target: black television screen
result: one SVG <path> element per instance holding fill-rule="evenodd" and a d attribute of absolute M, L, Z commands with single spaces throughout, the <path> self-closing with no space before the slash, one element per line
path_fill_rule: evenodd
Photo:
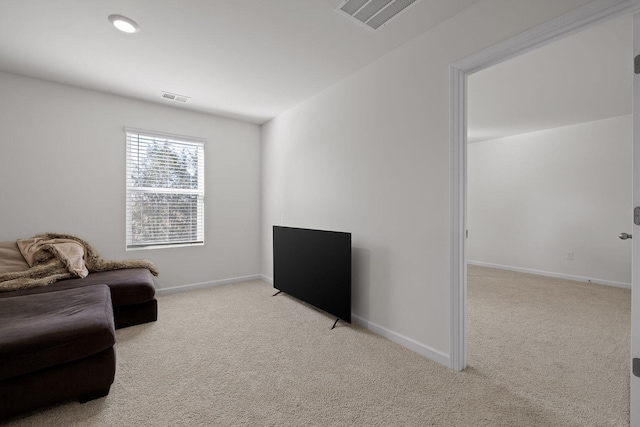
<path fill-rule="evenodd" d="M 351 233 L 273 226 L 274 288 L 300 300 L 308 303 L 351 324 Z"/>

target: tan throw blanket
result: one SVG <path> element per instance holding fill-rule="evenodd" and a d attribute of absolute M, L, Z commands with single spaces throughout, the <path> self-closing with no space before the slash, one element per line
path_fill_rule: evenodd
<path fill-rule="evenodd" d="M 0 274 L 0 292 L 48 285 L 62 279 L 86 277 L 90 272 L 96 272 L 130 268 L 147 268 L 155 277 L 159 273 L 151 262 L 144 260 L 104 261 L 95 249 L 85 241 L 77 237 L 65 234 L 45 233 L 26 239 L 19 239 L 16 244 L 30 268 L 20 271 L 16 271 Z"/>
<path fill-rule="evenodd" d="M 20 239 L 16 242 L 21 253 L 31 268 L 54 258 L 62 262 L 66 270 L 71 273 L 76 277 L 83 278 L 87 276 L 89 272 L 84 263 L 84 246 L 76 240 L 65 238 L 49 238 L 43 235 L 39 235 L 28 239 Z"/>

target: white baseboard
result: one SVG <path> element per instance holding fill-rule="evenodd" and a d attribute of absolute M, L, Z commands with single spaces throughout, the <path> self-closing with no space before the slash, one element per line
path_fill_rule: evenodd
<path fill-rule="evenodd" d="M 449 355 L 443 353 L 426 345 L 376 324 L 361 317 L 354 314 L 352 314 L 352 319 L 353 323 L 365 328 L 406 348 L 431 359 L 447 367 L 451 367 Z"/>
<path fill-rule="evenodd" d="M 194 290 L 217 286 L 234 283 L 243 282 L 254 280 L 260 280 L 263 276 L 258 274 L 252 275 L 239 277 L 206 282 L 185 285 L 166 288 L 156 289 L 156 295 L 166 295 L 181 292 Z"/>
<path fill-rule="evenodd" d="M 273 285 L 273 278 L 265 275 L 263 274 L 261 274 L 260 277 L 260 279 L 268 283 L 269 284 Z"/>
<path fill-rule="evenodd" d="M 557 278 L 575 281 L 591 283 L 628 289 L 631 289 L 631 284 L 627 283 L 590 278 L 550 272 L 503 265 L 468 260 L 467 264 L 478 266 L 487 267 L 505 270 L 525 273 Z"/>

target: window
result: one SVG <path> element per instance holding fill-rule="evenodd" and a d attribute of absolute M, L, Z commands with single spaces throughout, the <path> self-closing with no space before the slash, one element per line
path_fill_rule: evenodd
<path fill-rule="evenodd" d="M 161 247 L 204 243 L 204 140 L 127 128 L 125 128 L 127 145 L 126 180 L 126 237 L 127 249 Z"/>

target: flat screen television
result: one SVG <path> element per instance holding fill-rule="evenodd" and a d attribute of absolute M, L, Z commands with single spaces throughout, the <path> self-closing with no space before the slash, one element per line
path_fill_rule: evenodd
<path fill-rule="evenodd" d="M 310 304 L 351 324 L 351 233 L 277 226 L 273 226 L 273 236 L 274 288 L 295 298 Z"/>

